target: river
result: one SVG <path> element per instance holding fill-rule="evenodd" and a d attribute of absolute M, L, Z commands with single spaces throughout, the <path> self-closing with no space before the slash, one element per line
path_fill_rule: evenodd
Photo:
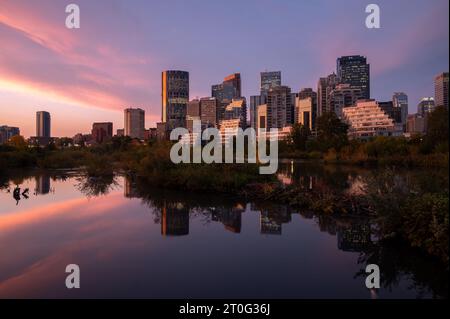
<path fill-rule="evenodd" d="M 381 244 L 374 235 L 372 222 L 365 218 L 337 217 L 296 210 L 284 205 L 269 203 L 254 203 L 229 196 L 166 191 L 149 186 L 142 187 L 127 177 L 119 175 L 101 181 L 89 178 L 76 171 L 35 171 L 31 172 L 12 172 L 1 177 L 0 204 L 0 298 L 365 298 L 447 298 L 448 272 L 433 259 L 400 243 Z M 277 177 L 286 184 L 299 183 L 307 187 L 331 187 L 359 193 L 368 179 L 383 173 L 378 170 L 288 163 L 282 165 Z M 436 180 L 433 174 L 424 171 L 414 172 L 406 170 L 394 172 L 406 185 L 413 183 L 436 188 L 448 185 L 448 180 Z M 365 266 L 374 262 L 380 267 L 382 288 L 370 291 L 365 285 Z M 69 263 L 80 266 L 80 289 L 67 289 L 65 268 Z M 16 184 L 21 188 L 19 196 L 13 196 Z"/>

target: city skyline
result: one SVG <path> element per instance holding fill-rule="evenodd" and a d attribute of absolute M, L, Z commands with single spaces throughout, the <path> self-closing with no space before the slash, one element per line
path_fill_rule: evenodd
<path fill-rule="evenodd" d="M 210 96 L 211 87 L 229 74 L 240 73 L 242 78 L 242 95 L 249 100 L 250 96 L 259 94 L 259 74 L 264 71 L 282 71 L 283 84 L 298 92 L 302 88 L 311 87 L 316 91 L 318 79 L 335 71 L 336 57 L 353 54 L 366 56 L 371 68 L 371 97 L 381 101 L 390 101 L 394 92 L 405 92 L 409 97 L 409 113 L 414 113 L 421 97 L 434 96 L 434 77 L 440 73 L 448 71 L 448 2 L 436 0 L 425 3 L 400 1 L 395 3 L 379 2 L 382 11 L 382 27 L 379 31 L 366 29 L 364 25 L 366 3 L 362 1 L 349 1 L 345 7 L 328 2 L 320 3 L 299 3 L 285 0 L 280 6 L 271 1 L 247 2 L 237 11 L 220 4 L 197 1 L 201 5 L 191 6 L 174 1 L 172 8 L 175 16 L 186 15 L 192 17 L 184 30 L 178 22 L 168 29 L 158 16 L 169 10 L 170 4 L 149 4 L 138 0 L 133 7 L 121 1 L 113 1 L 110 7 L 78 0 L 82 13 L 82 28 L 76 31 L 66 30 L 60 20 L 64 21 L 64 5 L 45 0 L 36 10 L 27 10 L 25 1 L 5 1 L 0 7 L 0 34 L 8 44 L 0 54 L 0 124 L 19 127 L 26 137 L 34 135 L 35 121 L 32 115 L 37 111 L 46 110 L 52 114 L 52 136 L 71 136 L 81 132 L 89 132 L 93 122 L 112 122 L 117 129 L 123 127 L 123 109 L 133 106 L 146 110 L 146 128 L 155 126 L 161 120 L 161 71 L 168 69 L 186 70 L 190 75 L 190 99 Z M 300 36 L 305 40 L 286 48 L 276 49 L 257 44 L 260 39 L 274 36 L 289 40 Z M 218 27 L 206 31 L 194 17 L 214 9 Z M 278 24 L 261 36 L 257 27 L 269 12 Z M 224 30 L 221 23 L 230 18 L 248 17 L 240 27 Z M 295 21 L 292 12 L 303 12 L 311 12 Z M 332 32 L 334 23 L 340 24 L 339 32 Z M 401 12 L 404 17 L 400 22 L 395 17 Z M 179 41 L 166 41 L 169 36 Z M 214 47 L 221 41 L 220 51 Z M 216 33 L 216 38 L 211 38 L 209 33 Z M 320 17 L 326 18 L 326 25 Z M 424 23 L 413 23 L 418 20 Z"/>

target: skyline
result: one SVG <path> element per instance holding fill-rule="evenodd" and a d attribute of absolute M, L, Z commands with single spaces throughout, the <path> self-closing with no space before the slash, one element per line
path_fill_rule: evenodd
<path fill-rule="evenodd" d="M 23 135 L 31 136 L 35 130 L 35 112 L 45 110 L 52 114 L 54 136 L 71 136 L 81 132 L 89 132 L 93 122 L 112 121 L 115 128 L 123 128 L 123 108 L 138 107 L 146 111 L 146 129 L 161 120 L 161 71 L 172 69 L 187 70 L 190 74 L 190 99 L 211 96 L 211 85 L 219 83 L 229 74 L 240 72 L 242 79 L 243 95 L 249 100 L 251 95 L 259 94 L 259 72 L 266 71 L 282 71 L 282 84 L 287 85 L 297 92 L 302 88 L 311 87 L 316 91 L 319 78 L 336 71 L 336 57 L 357 54 L 366 56 L 371 66 L 371 97 L 381 101 L 391 100 L 393 93 L 402 91 L 409 95 L 409 112 L 414 114 L 421 97 L 434 96 L 434 76 L 448 70 L 448 0 L 379 2 L 381 9 L 381 30 L 368 30 L 364 26 L 366 1 L 349 1 L 344 4 L 321 0 L 310 4 L 284 0 L 281 4 L 266 0 L 241 2 L 237 11 L 234 6 L 197 0 L 188 5 L 179 1 L 164 3 L 148 3 L 138 0 L 131 3 L 119 0 L 100 1 L 93 3 L 83 0 L 75 1 L 81 7 L 81 30 L 69 30 L 64 27 L 66 3 L 42 0 L 35 6 L 26 1 L 6 1 L 0 3 L 0 36 L 7 44 L 0 52 L 0 125 L 19 126 Z M 165 15 L 170 14 L 172 28 L 165 25 Z M 277 47 L 265 44 L 271 41 L 282 44 Z M 271 28 L 262 28 L 265 22 Z M 295 14 L 307 11 L 307 15 Z M 400 13 L 403 19 L 395 19 Z M 218 27 L 205 28 L 211 24 Z"/>

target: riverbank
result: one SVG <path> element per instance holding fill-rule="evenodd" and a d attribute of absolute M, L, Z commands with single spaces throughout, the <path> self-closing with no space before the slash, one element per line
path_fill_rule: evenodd
<path fill-rule="evenodd" d="M 140 183 L 155 187 L 207 194 L 223 194 L 240 196 L 250 200 L 270 201 L 276 203 L 286 204 L 297 209 L 309 210 L 318 214 L 341 216 L 366 216 L 374 219 L 379 227 L 379 237 L 384 239 L 399 238 L 448 264 L 448 162 L 445 168 L 447 172 L 439 173 L 434 180 L 442 181 L 438 187 L 430 188 L 428 184 L 419 188 L 405 187 L 396 180 L 396 168 L 410 166 L 396 165 L 393 169 L 387 168 L 386 173 L 373 177 L 356 187 L 356 191 L 350 192 L 346 189 L 329 187 L 320 183 L 311 188 L 309 184 L 285 183 L 279 177 L 290 173 L 282 171 L 275 175 L 260 175 L 258 164 L 174 164 L 170 159 L 169 154 L 171 143 L 167 142 L 153 143 L 149 145 L 136 145 L 119 141 L 93 148 L 73 149 L 1 149 L 0 167 L 4 170 L 10 167 L 22 168 L 33 167 L 44 169 L 79 168 L 94 180 L 90 182 L 101 184 L 100 190 L 107 186 L 113 179 L 115 172 L 123 172 Z M 326 163 L 327 159 L 312 161 Z M 369 161 L 362 161 L 366 165 L 374 164 Z M 331 177 L 331 183 L 335 183 L 336 177 Z M 344 178 L 340 183 L 349 183 Z M 385 167 L 389 167 L 389 162 L 385 162 Z"/>

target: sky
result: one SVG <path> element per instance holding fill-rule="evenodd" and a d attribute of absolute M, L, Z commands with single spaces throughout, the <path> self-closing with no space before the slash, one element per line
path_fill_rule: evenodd
<path fill-rule="evenodd" d="M 69 136 L 90 132 L 93 122 L 113 122 L 115 130 L 123 127 L 123 108 L 140 107 L 146 111 L 146 127 L 152 127 L 161 119 L 161 72 L 169 68 L 190 71 L 190 98 L 205 97 L 211 95 L 211 85 L 221 82 L 227 74 L 241 72 L 243 93 L 247 98 L 259 92 L 259 72 L 264 71 L 282 71 L 282 82 L 296 91 L 306 87 L 317 88 L 318 79 L 336 70 L 336 57 L 357 54 L 366 56 L 371 66 L 371 97 L 381 101 L 391 100 L 393 92 L 403 91 L 409 95 L 409 112 L 414 113 L 421 97 L 434 95 L 434 76 L 449 69 L 449 0 L 226 0 L 35 0 L 0 0 L 0 125 L 18 126 L 25 137 L 35 135 L 35 112 L 43 109 L 52 113 L 52 136 Z M 379 4 L 381 12 L 381 29 L 369 29 L 365 27 L 366 6 L 371 3 Z M 81 29 L 67 29 L 65 7 L 71 3 L 79 4 L 81 14 Z"/>

